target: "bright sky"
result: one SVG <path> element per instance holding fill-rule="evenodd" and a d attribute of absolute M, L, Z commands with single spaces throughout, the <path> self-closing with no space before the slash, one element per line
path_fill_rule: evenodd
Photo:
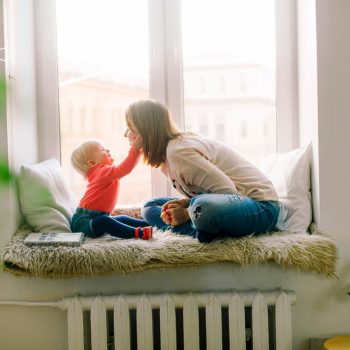
<path fill-rule="evenodd" d="M 147 0 L 57 0 L 57 18 L 58 54 L 62 61 L 73 63 L 78 63 L 80 68 L 86 63 L 90 66 L 95 65 L 100 68 L 106 69 L 111 68 L 116 71 L 132 72 L 136 75 L 144 75 L 148 70 L 148 40 L 147 36 L 148 28 L 148 7 Z"/>
<path fill-rule="evenodd" d="M 75 63 L 78 68 L 82 68 L 86 65 L 123 72 L 137 76 L 145 76 L 148 72 L 148 4 L 146 0 L 57 0 L 58 51 L 61 62 Z M 220 58 L 237 62 L 260 63 L 274 70 L 275 60 L 275 41 L 274 0 L 185 0 L 182 6 L 182 25 L 184 62 L 188 62 L 198 57 L 209 56 L 216 60 Z"/>
<path fill-rule="evenodd" d="M 196 55 L 209 49 L 213 52 L 227 52 L 234 62 L 260 63 L 270 68 L 274 68 L 275 62 L 275 30 L 274 7 L 274 0 L 188 0 L 183 2 L 182 20 L 183 24 L 183 38 L 184 58 Z"/>

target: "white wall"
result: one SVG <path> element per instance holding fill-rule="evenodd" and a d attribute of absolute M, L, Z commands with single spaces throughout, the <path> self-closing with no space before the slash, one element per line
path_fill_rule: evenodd
<path fill-rule="evenodd" d="M 9 234 L 15 230 L 16 226 L 16 220 L 14 216 L 10 214 L 17 210 L 15 210 L 12 204 L 15 197 L 15 192 L 12 188 L 0 183 L 0 201 L 1 205 L 0 218 L 0 247 L 8 238 Z M 9 156 L 8 152 L 9 148 L 8 125 L 8 122 L 6 118 L 6 105 L 0 105 L 0 156 L 2 161 L 7 162 L 9 161 Z M 0 62 L 0 69 L 1 79 L 5 80 L 5 63 L 3 59 L 6 57 L 6 52 L 1 51 L 0 55 L 2 59 Z M 0 28 L 5 28 L 5 20 L 3 14 L 3 9 L 0 5 Z M 5 42 L 4 35 L 0 35 L 0 48 L 5 47 Z M 4 102 L 6 99 L 6 91 L 1 91 L 2 96 L 1 97 Z"/>
<path fill-rule="evenodd" d="M 305 325 L 310 336 L 330 335 L 349 331 L 348 325 L 350 320 L 350 297 L 346 295 L 350 288 L 349 244 L 350 240 L 347 230 L 350 192 L 348 181 L 350 177 L 350 166 L 346 158 L 347 151 L 350 147 L 348 134 L 350 130 L 350 103 L 348 93 L 348 87 L 350 80 L 350 43 L 348 39 L 348 35 L 350 28 L 349 16 L 350 10 L 350 2 L 346 0 L 298 0 L 299 39 L 299 99 L 300 133 L 301 144 L 312 139 L 314 152 L 313 179 L 314 214 L 316 222 L 336 240 L 339 249 L 340 257 L 338 268 L 339 280 L 333 282 L 330 289 L 323 284 L 313 285 L 315 305 L 319 304 L 320 310 L 313 310 L 313 321 Z"/>
<path fill-rule="evenodd" d="M 348 230 L 350 188 L 349 184 L 350 174 L 350 164 L 347 158 L 350 147 L 349 135 L 350 127 L 350 102 L 349 93 L 350 71 L 349 65 L 350 59 L 350 42 L 348 38 L 350 27 L 349 17 L 350 11 L 350 2 L 346 0 L 316 0 L 317 42 L 318 100 L 319 162 L 320 184 L 320 223 L 324 229 L 331 233 L 338 243 L 340 258 L 338 271 L 340 279 L 329 296 L 330 314 L 337 318 L 328 327 L 329 332 L 337 332 L 337 324 L 349 325 L 350 317 L 350 297 L 344 299 L 343 294 L 350 290 L 350 255 L 349 251 L 350 241 Z M 342 329 L 349 331 L 348 326 Z"/>
<path fill-rule="evenodd" d="M 0 3 L 1 24 L 4 29 L 0 31 L 1 47 L 6 47 L 9 59 L 5 63 L 1 62 L 1 71 L 4 75 L 6 64 L 7 100 L 6 108 L 9 119 L 0 121 L 1 130 L 0 134 L 2 138 L 0 146 L 0 154 L 8 159 L 9 164 L 14 171 L 18 172 L 21 165 L 34 163 L 38 161 L 36 97 L 34 41 L 33 30 L 33 17 L 27 15 L 33 13 L 32 1 L 21 0 L 16 2 L 6 1 Z M 10 236 L 20 219 L 18 198 L 14 190 L 15 184 L 10 188 L 0 188 L 1 209 L 0 218 L 2 224 L 0 230 L 0 243 L 3 244 Z M 9 12 L 3 8 L 11 5 L 11 11 L 16 17 L 16 21 L 12 21 L 5 14 Z M 11 117 L 16 114 L 16 118 Z"/>
<path fill-rule="evenodd" d="M 259 288 L 266 289 L 280 286 L 287 289 L 295 289 L 297 296 L 297 303 L 293 308 L 293 349 L 308 350 L 308 338 L 313 337 L 323 337 L 339 333 L 347 333 L 350 319 L 350 299 L 345 292 L 350 291 L 349 237 L 347 230 L 349 187 L 346 182 L 350 177 L 350 166 L 343 155 L 350 149 L 347 133 L 350 129 L 350 100 L 347 96 L 347 82 L 350 82 L 350 44 L 348 37 L 350 26 L 347 16 L 350 12 L 350 2 L 346 0 L 298 0 L 299 26 L 299 41 L 300 131 L 301 144 L 312 139 L 315 154 L 314 162 L 313 183 L 316 201 L 316 218 L 321 227 L 335 238 L 340 249 L 339 280 L 327 280 L 313 274 L 285 271 L 274 265 L 267 265 L 239 268 L 229 265 L 214 265 L 200 268 L 157 270 L 129 275 L 100 278 L 61 280 L 47 280 L 34 278 L 16 277 L 4 273 L 0 273 L 0 300 L 55 300 L 78 293 L 85 295 L 139 292 L 218 290 Z M 0 350 L 16 350 L 65 349 L 66 339 L 65 316 L 62 311 L 53 309 L 29 309 L 25 307 L 0 306 Z M 23 69 L 31 69 L 32 51 L 24 55 L 22 46 L 17 48 L 22 54 L 16 58 L 20 60 L 22 69 L 16 74 L 30 85 L 22 90 L 29 98 L 29 109 L 21 112 L 27 118 L 23 125 L 17 125 L 12 135 L 13 159 L 15 166 L 36 161 L 37 157 L 35 105 L 30 103 L 36 100 L 29 86 L 35 85 L 35 78 Z M 27 10 L 31 11 L 32 1 L 18 0 Z M 28 22 L 28 27 L 22 34 L 24 38 L 31 37 L 31 26 Z M 18 336 L 18 328 L 23 330 L 23 341 Z"/>
<path fill-rule="evenodd" d="M 13 14 L 12 18 L 6 17 L 6 44 L 9 49 L 9 60 L 6 62 L 8 77 L 7 81 L 10 92 L 7 105 L 9 116 L 8 122 L 9 144 L 9 160 L 12 167 L 17 172 L 22 164 L 30 164 L 38 161 L 38 131 L 36 105 L 35 54 L 33 12 L 33 0 L 20 0 L 18 1 L 5 1 L 9 6 L 9 12 Z M 14 114 L 17 118 L 13 118 Z"/>

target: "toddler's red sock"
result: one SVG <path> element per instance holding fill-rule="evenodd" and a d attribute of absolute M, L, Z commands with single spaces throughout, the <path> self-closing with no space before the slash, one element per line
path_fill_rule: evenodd
<path fill-rule="evenodd" d="M 144 240 L 147 240 L 152 238 L 153 234 L 153 228 L 152 226 L 148 226 L 146 227 L 139 227 L 135 228 L 135 238 L 140 238 Z"/>

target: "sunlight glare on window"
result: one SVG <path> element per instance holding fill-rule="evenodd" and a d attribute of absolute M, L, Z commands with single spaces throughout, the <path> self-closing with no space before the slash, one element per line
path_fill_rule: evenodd
<path fill-rule="evenodd" d="M 59 87 L 59 97 L 62 165 L 68 177 L 77 199 L 81 197 L 86 185 L 82 177 L 70 165 L 70 155 L 73 148 L 83 141 L 89 138 L 99 139 L 109 149 L 117 164 L 127 156 L 129 147 L 127 139 L 123 136 L 126 124 L 124 114 L 129 104 L 137 100 L 149 97 L 148 20 L 148 0 L 130 0 L 126 1 L 116 0 L 57 0 L 56 4 Z M 151 197 L 150 169 L 140 162 L 137 167 L 121 181 L 118 205 L 129 205 L 139 203 Z"/>
<path fill-rule="evenodd" d="M 225 142 L 252 161 L 257 163 L 262 156 L 276 151 L 275 49 L 275 17 L 274 0 L 192 0 L 182 2 L 182 28 L 185 124 L 187 131 L 190 124 L 193 131 L 217 138 Z M 220 126 L 225 124 L 225 129 Z"/>

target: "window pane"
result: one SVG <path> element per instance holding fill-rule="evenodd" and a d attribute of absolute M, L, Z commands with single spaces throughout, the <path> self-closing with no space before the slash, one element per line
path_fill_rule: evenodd
<path fill-rule="evenodd" d="M 193 0 L 182 2 L 182 26 L 185 128 L 212 137 L 217 138 L 228 144 L 255 163 L 263 156 L 276 150 L 276 109 L 275 86 L 275 21 L 274 0 Z"/>
<path fill-rule="evenodd" d="M 128 105 L 136 100 L 149 97 L 148 24 L 148 8 L 147 0 L 130 0 L 126 1 L 116 0 L 58 0 L 57 5 L 57 24 L 59 75 L 59 91 L 62 165 L 71 183 L 77 199 L 81 197 L 86 185 L 82 177 L 70 165 L 70 154 L 74 147 L 88 138 L 95 138 L 100 140 L 110 149 L 116 165 L 127 156 L 129 145 L 127 139 L 123 136 L 125 129 L 124 113 Z M 131 173 L 121 180 L 120 192 L 118 205 L 136 204 L 151 197 L 150 169 L 141 162 Z"/>

